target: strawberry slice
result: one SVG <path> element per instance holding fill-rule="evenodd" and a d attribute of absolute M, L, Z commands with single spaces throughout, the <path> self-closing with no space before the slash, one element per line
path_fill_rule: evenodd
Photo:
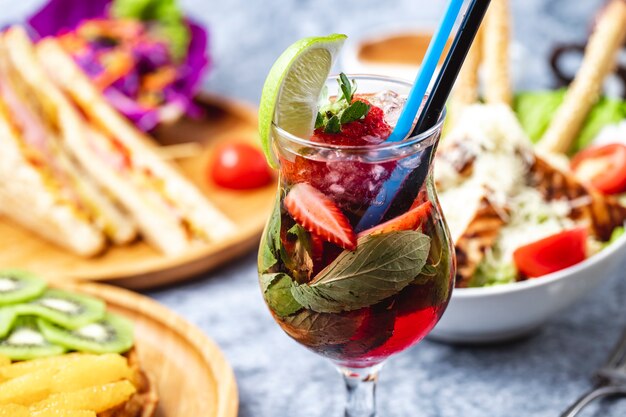
<path fill-rule="evenodd" d="M 392 232 L 394 231 L 415 230 L 422 222 L 429 213 L 432 207 L 432 202 L 427 201 L 403 214 L 386 222 L 364 231 L 358 234 L 358 238 L 368 235 L 373 235 Z"/>
<path fill-rule="evenodd" d="M 323 238 L 327 241 L 335 244 L 345 249 L 354 250 L 357 245 L 356 236 L 348 220 L 345 216 L 332 200 L 328 199 L 324 194 L 312 186 L 306 183 L 300 183 L 293 186 L 284 200 L 284 205 L 287 211 L 294 219 L 299 224 L 308 231 Z"/>
<path fill-rule="evenodd" d="M 426 190 L 420 190 L 416 198 L 409 209 L 409 211 L 411 211 L 421 205 L 427 202 L 428 200 L 428 195 Z"/>

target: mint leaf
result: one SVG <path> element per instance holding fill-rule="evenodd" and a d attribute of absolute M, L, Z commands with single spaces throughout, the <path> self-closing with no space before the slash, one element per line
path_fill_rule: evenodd
<path fill-rule="evenodd" d="M 285 332 L 298 341 L 303 344 L 312 347 L 324 345 L 335 345 L 348 342 L 356 333 L 363 320 L 362 316 L 358 318 L 342 315 L 319 313 L 308 310 L 303 310 L 295 315 L 283 319 L 283 328 Z"/>
<path fill-rule="evenodd" d="M 428 276 L 435 276 L 437 273 L 437 269 L 432 265 L 427 265 L 429 264 L 425 265 L 421 272 L 421 275 Z"/>
<path fill-rule="evenodd" d="M 265 273 L 269 271 L 278 261 L 274 254 L 272 250 L 264 238 L 261 243 L 261 249 L 259 252 L 258 258 L 259 272 Z"/>
<path fill-rule="evenodd" d="M 360 119 L 366 116 L 371 106 L 362 101 L 355 101 L 342 112 L 340 119 L 340 124 L 343 125 Z"/>
<path fill-rule="evenodd" d="M 287 232 L 287 233 L 295 236 L 298 240 L 302 242 L 306 250 L 310 252 L 311 248 L 310 235 L 308 231 L 298 224 L 296 222 Z"/>
<path fill-rule="evenodd" d="M 337 115 L 333 115 L 328 121 L 324 130 L 325 133 L 331 133 L 335 134 L 341 132 L 341 126 L 340 121 Z"/>
<path fill-rule="evenodd" d="M 357 86 L 355 81 L 351 82 L 345 74 L 341 73 L 338 79 L 339 89 L 341 93 L 333 102 L 327 98 L 319 102 L 319 111 L 316 117 L 315 129 L 324 128 L 324 133 L 335 134 L 340 133 L 342 125 L 358 120 L 367 115 L 371 106 L 361 100 L 352 102 Z"/>
<path fill-rule="evenodd" d="M 324 117 L 320 112 L 318 112 L 316 118 L 315 125 L 315 129 L 317 129 L 323 127 L 325 122 Z"/>
<path fill-rule="evenodd" d="M 352 100 L 353 95 L 354 91 L 350 82 L 347 76 L 342 72 L 339 77 L 338 82 L 341 90 L 343 94 L 343 98 L 346 102 L 350 103 Z"/>
<path fill-rule="evenodd" d="M 282 244 L 280 240 L 281 214 L 280 216 L 280 200 L 278 195 L 271 215 L 269 219 L 261 241 L 258 259 L 259 271 L 262 273 L 266 273 L 277 264 L 280 255 Z"/>
<path fill-rule="evenodd" d="M 355 251 L 344 251 L 308 284 L 291 286 L 293 297 L 304 307 L 317 312 L 335 313 L 354 310 L 373 305 L 399 292 L 413 281 L 422 271 L 429 253 L 430 245 L 430 238 L 422 233 L 415 231 L 399 231 L 372 236 L 366 236 L 361 238 Z"/>
<path fill-rule="evenodd" d="M 452 257 L 450 252 L 453 247 L 447 236 L 443 233 L 436 233 L 431 239 L 431 249 L 427 262 L 436 272 L 434 276 L 420 274 L 415 283 L 424 284 L 431 282 L 433 286 L 431 305 L 436 306 L 440 305 L 448 299 L 450 295 L 451 288 L 454 284 L 451 278 L 452 270 Z M 432 272 L 428 270 L 421 272 Z"/>
<path fill-rule="evenodd" d="M 282 258 L 287 268 L 298 283 L 304 283 L 309 282 L 313 271 L 314 265 L 311 254 L 311 241 L 310 234 L 304 228 L 296 224 L 288 230 L 287 234 L 296 237 L 292 245 L 283 249 L 284 255 Z"/>
<path fill-rule="evenodd" d="M 291 287 L 293 282 L 289 275 L 282 273 L 275 273 L 273 274 L 265 274 L 261 275 L 260 280 L 264 298 L 267 304 L 275 314 L 281 317 L 285 317 L 294 313 L 303 308 L 293 297 L 291 293 Z"/>

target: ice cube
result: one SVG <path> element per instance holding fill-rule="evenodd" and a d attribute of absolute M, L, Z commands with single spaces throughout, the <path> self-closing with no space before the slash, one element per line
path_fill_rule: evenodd
<path fill-rule="evenodd" d="M 406 96 L 402 96 L 391 90 L 384 90 L 371 96 L 370 101 L 373 105 L 380 107 L 383 111 L 385 115 L 385 121 L 391 126 L 395 126 L 397 122 L 406 101 Z"/>
<path fill-rule="evenodd" d="M 345 191 L 345 189 L 341 186 L 338 184 L 331 184 L 329 188 L 330 191 L 335 194 L 343 194 Z"/>
<path fill-rule="evenodd" d="M 381 179 L 386 172 L 386 169 L 382 166 L 377 164 L 373 166 L 371 170 L 373 180 L 378 181 Z"/>

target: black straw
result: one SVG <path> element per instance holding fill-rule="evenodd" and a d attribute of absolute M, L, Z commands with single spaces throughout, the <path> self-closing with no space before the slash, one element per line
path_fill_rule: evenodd
<path fill-rule="evenodd" d="M 411 136 L 426 131 L 435 125 L 439 119 L 467 55 L 489 6 L 491 0 L 473 0 L 469 6 L 462 20 L 450 50 L 444 62 L 417 122 Z"/>
<path fill-rule="evenodd" d="M 434 126 L 438 121 L 458 75 L 489 6 L 491 0 L 472 0 L 461 22 L 453 42 L 426 102 L 411 136 L 425 131 Z M 384 203 L 370 206 L 364 213 L 355 229 L 358 233 L 385 221 L 405 213 L 413 203 L 429 172 L 430 162 L 437 146 L 431 146 L 419 154 L 420 163 L 417 168 L 410 170 L 401 166 L 397 166 L 388 180 L 384 183 L 375 199 Z"/>

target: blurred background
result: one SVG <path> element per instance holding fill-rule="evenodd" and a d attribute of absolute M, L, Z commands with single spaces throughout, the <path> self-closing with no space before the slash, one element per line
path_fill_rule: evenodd
<path fill-rule="evenodd" d="M 214 66 L 205 84 L 210 90 L 254 102 L 258 101 L 265 76 L 277 56 L 289 45 L 301 37 L 336 32 L 346 33 L 349 37 L 358 37 L 372 30 L 391 26 L 426 25 L 436 21 L 446 3 L 442 0 L 268 0 L 261 1 L 235 0 L 218 1 L 205 0 L 181 0 L 182 7 L 191 17 L 208 26 L 211 37 L 211 53 L 214 59 Z M 516 87 L 522 89 L 535 89 L 552 87 L 555 81 L 549 70 L 549 55 L 556 44 L 583 41 L 587 38 L 594 15 L 605 0 L 512 0 L 514 19 L 514 39 L 525 48 L 523 61 L 518 61 L 524 68 L 524 76 L 516 80 Z M 0 0 L 2 8 L 2 24 L 19 21 L 43 4 L 43 0 Z"/>

